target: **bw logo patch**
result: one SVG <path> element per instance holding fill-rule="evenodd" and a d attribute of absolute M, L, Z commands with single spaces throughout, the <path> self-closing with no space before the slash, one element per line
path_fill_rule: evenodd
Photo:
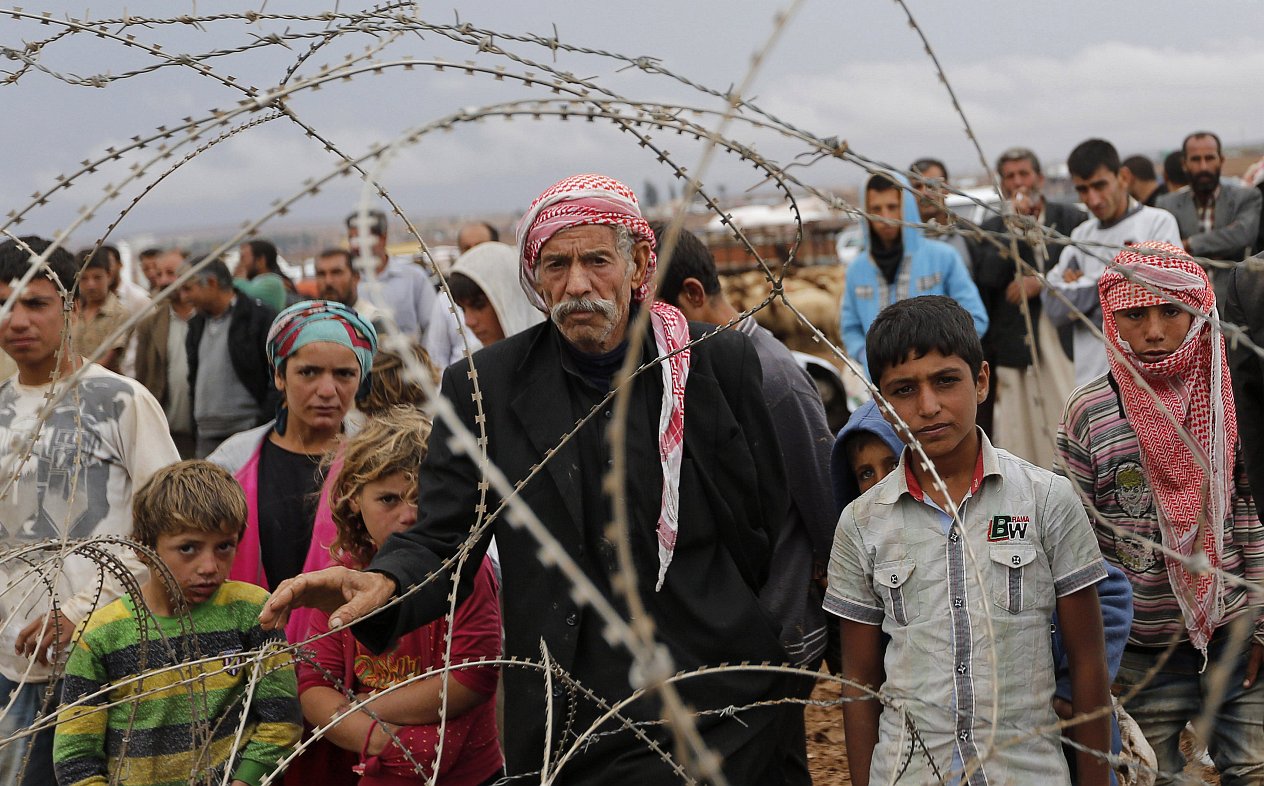
<path fill-rule="evenodd" d="M 990 542 L 1002 542 L 1016 539 L 1020 540 L 1025 539 L 1028 526 L 1030 522 L 1030 516 L 1002 515 L 992 516 L 987 539 Z"/>

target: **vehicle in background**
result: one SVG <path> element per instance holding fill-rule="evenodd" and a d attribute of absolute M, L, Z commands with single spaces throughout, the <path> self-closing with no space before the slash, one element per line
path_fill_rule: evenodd
<path fill-rule="evenodd" d="M 1003 201 L 997 191 L 991 186 L 964 189 L 961 193 L 950 193 L 946 198 L 946 204 L 949 210 L 962 219 L 974 225 L 980 225 L 993 216 L 1000 215 L 1003 209 Z"/>
<path fill-rule="evenodd" d="M 847 265 L 859 255 L 864 245 L 864 230 L 866 225 L 862 222 L 846 228 L 838 233 L 836 240 L 836 250 L 840 265 Z"/>

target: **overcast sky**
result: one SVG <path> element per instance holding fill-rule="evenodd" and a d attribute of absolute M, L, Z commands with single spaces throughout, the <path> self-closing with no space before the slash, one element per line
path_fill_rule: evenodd
<path fill-rule="evenodd" d="M 912 9 L 946 70 L 988 160 L 1012 144 L 1032 146 L 1052 167 L 1084 138 L 1103 135 L 1127 154 L 1171 150 L 1190 129 L 1211 128 L 1229 144 L 1264 141 L 1259 110 L 1264 61 L 1257 34 L 1264 29 L 1264 4 L 1257 3 L 945 2 L 910 1 Z M 943 158 L 955 174 L 979 171 L 978 160 L 919 40 L 890 0 L 810 0 L 802 4 L 756 78 L 751 94 L 762 107 L 817 136 L 845 139 L 859 153 L 903 167 L 922 154 Z M 393 159 L 382 180 L 411 215 L 424 216 L 521 210 L 541 189 L 568 173 L 598 170 L 665 192 L 669 171 L 607 123 L 491 119 L 426 136 Z M 242 92 L 186 67 L 169 67 L 97 88 L 66 85 L 34 69 L 0 88 L 7 121 L 0 153 L 0 213 L 22 208 L 85 159 L 184 118 L 236 107 Z M 466 0 L 460 3 L 460 19 L 505 34 L 558 34 L 566 43 L 652 58 L 695 82 L 724 90 L 744 79 L 752 54 L 767 39 L 776 5 L 762 0 L 645 0 L 631 4 L 492 0 Z M 273 200 L 302 192 L 304 179 L 328 175 L 338 161 L 283 118 L 242 131 L 155 184 L 158 176 L 188 150 L 149 170 L 142 182 L 153 187 L 124 220 L 114 236 L 205 226 L 236 226 L 261 214 Z M 292 95 L 288 104 L 297 115 L 352 155 L 467 107 L 549 97 L 548 91 L 476 76 L 389 67 L 381 76 L 366 75 Z M 628 98 L 723 109 L 722 103 L 660 76 L 649 76 L 610 60 L 497 39 L 506 48 L 588 78 Z M 234 20 L 193 25 L 134 27 L 128 32 L 171 53 L 200 53 L 240 46 L 275 33 L 320 31 L 320 22 Z M 76 33 L 44 47 L 39 64 L 63 75 L 118 74 L 160 61 L 114 42 Z M 102 170 L 31 212 L 20 229 L 51 235 L 152 152 Z M 241 84 L 275 86 L 312 42 L 306 39 L 207 60 L 209 67 Z M 391 40 L 377 56 L 382 62 L 440 57 L 524 70 L 511 61 L 484 56 L 433 34 Z M 270 13 L 311 13 L 316 2 L 184 3 L 127 2 L 131 16 L 260 9 Z M 359 183 L 345 179 L 293 207 L 285 222 L 336 220 L 355 202 Z M 705 179 L 731 196 L 759 182 L 755 172 L 728 155 L 716 157 Z M 382 40 L 360 32 L 332 42 L 297 69 L 300 76 Z M 806 148 L 739 124 L 729 134 L 783 163 Z M 5 19 L 0 26 L 0 46 L 13 50 L 66 29 Z M 796 174 L 819 186 L 856 184 L 862 176 L 856 167 L 828 161 Z M 142 187 L 132 183 L 73 236 L 84 244 L 124 210 Z M 123 4 L 39 3 L 57 15 L 122 16 Z M 676 161 L 695 171 L 702 148 L 674 135 L 655 133 Z M 450 2 L 423 5 L 426 21 L 450 24 L 457 15 Z M 371 4 L 342 1 L 335 6 L 345 13 Z M 16 61 L 0 57 L 0 68 L 11 74 Z"/>

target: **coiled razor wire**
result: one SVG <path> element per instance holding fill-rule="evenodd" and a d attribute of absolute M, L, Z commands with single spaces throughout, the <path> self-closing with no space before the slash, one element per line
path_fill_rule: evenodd
<path fill-rule="evenodd" d="M 606 126 L 623 134 L 682 185 L 683 196 L 661 240 L 660 256 L 668 259 L 683 224 L 686 206 L 699 199 L 755 261 L 770 287 L 761 300 L 690 347 L 777 303 L 835 361 L 865 380 L 865 372 L 788 298 L 784 285 L 804 237 L 798 201 L 809 195 L 854 218 L 865 216 L 860 208 L 806 180 L 843 165 L 871 174 L 901 169 L 856 151 L 837 135 L 818 136 L 763 109 L 748 92 L 800 4 L 796 1 L 769 19 L 767 40 L 728 89 L 712 88 L 650 56 L 630 56 L 549 36 L 424 18 L 416 3 L 392 2 L 357 10 L 329 10 L 304 14 L 271 13 L 266 9 L 171 16 L 72 17 L 15 8 L 0 11 L 24 31 L 48 29 L 41 39 L 0 41 L 0 55 L 14 65 L 0 76 L 0 90 L 45 77 L 81 89 L 105 89 L 160 73 L 209 81 L 228 91 L 236 103 L 178 119 L 156 116 L 153 127 L 87 158 L 5 213 L 0 232 L 13 239 L 74 187 L 93 195 L 67 227 L 49 234 L 59 247 L 100 215 L 111 219 L 92 247 L 109 244 L 137 206 L 152 202 L 155 189 L 222 142 L 247 138 L 258 128 L 287 121 L 327 152 L 298 190 L 277 198 L 155 296 L 152 307 L 134 315 L 101 345 L 108 348 L 148 316 L 198 270 L 347 176 L 359 179 L 357 266 L 370 293 L 382 291 L 366 245 L 368 212 L 382 199 L 421 248 L 425 265 L 450 299 L 448 284 L 415 223 L 384 183 L 390 162 L 403 152 L 426 145 L 437 132 L 459 131 L 475 124 L 521 120 Z M 628 392 L 634 379 L 657 368 L 664 358 L 641 359 L 636 342 L 609 395 L 580 419 L 525 477 L 512 484 L 489 460 L 478 373 L 466 345 L 464 360 L 475 389 L 478 433 L 470 433 L 409 351 L 388 310 L 383 347 L 400 352 L 408 378 L 427 391 L 433 411 L 452 430 L 452 448 L 477 463 L 483 478 L 469 538 L 443 568 L 390 603 L 399 603 L 450 572 L 448 623 L 456 606 L 455 578 L 476 544 L 497 521 L 527 530 L 538 543 L 537 557 L 571 582 L 571 597 L 601 618 L 606 640 L 631 652 L 635 666 L 635 692 L 614 702 L 596 695 L 557 664 L 542 643 L 539 661 L 503 658 L 436 667 L 391 687 L 388 692 L 459 669 L 488 665 L 539 672 L 553 685 L 546 712 L 563 732 L 541 751 L 541 770 L 507 777 L 506 782 L 553 782 L 591 742 L 612 734 L 632 734 L 667 763 L 684 783 L 725 783 L 720 762 L 696 732 L 695 718 L 805 700 L 787 699 L 696 712 L 679 701 L 677 684 L 721 671 L 775 671 L 848 684 L 846 680 L 777 664 L 734 663 L 677 672 L 640 601 L 629 547 L 626 510 L 617 504 L 607 532 L 617 549 L 619 574 L 612 583 L 630 614 L 621 616 L 523 502 L 520 492 L 596 413 L 613 403 L 611 488 L 622 490 Z M 292 100 L 385 73 L 403 74 L 420 69 L 531 93 L 477 106 L 425 110 L 428 119 L 363 153 L 351 152 Z M 109 535 L 75 541 L 65 536 L 49 541 L 11 546 L 0 553 L 11 582 L 0 594 L 8 608 L 20 608 L 39 591 L 58 609 L 60 566 L 71 556 L 97 564 L 96 597 L 101 604 L 119 590 L 140 595 L 127 548 L 157 559 L 136 543 Z M 749 164 L 757 175 L 750 187 L 770 187 L 785 205 L 796 231 L 784 259 L 766 261 L 706 184 L 715 154 Z M 140 613 L 142 673 L 133 678 L 132 702 L 174 685 L 188 691 L 193 712 L 191 750 L 209 752 L 215 720 L 198 714 L 205 682 L 219 658 L 175 650 L 163 634 L 151 642 L 152 620 Z M 1111 259 L 1117 248 L 1072 240 L 1004 209 L 1005 232 L 989 232 L 966 220 L 949 229 L 1016 262 L 1016 277 L 1034 276 L 1049 290 L 1044 274 L 1018 257 L 1018 241 L 1031 245 L 1043 270 L 1050 245 L 1076 245 Z M 923 701 L 851 684 L 902 717 L 904 766 L 918 756 L 941 781 L 970 773 L 997 749 L 1001 698 L 995 689 L 976 717 L 990 726 L 981 759 L 962 763 L 963 770 L 933 758 L 915 721 Z M 147 60 L 147 65 L 75 75 L 57 67 L 59 53 L 94 39 Z M 620 710 L 651 693 L 661 701 L 663 720 L 677 738 L 675 749 L 666 751 Z M 983 167 L 989 162 L 925 33 L 904 1 L 896 6 L 920 40 Z M 229 71 L 242 58 L 261 51 L 288 57 L 274 84 L 249 83 Z M 267 782 L 343 716 L 360 711 L 376 718 L 371 701 L 358 699 L 338 675 L 324 675 L 348 697 L 348 707 L 294 750 Z M 0 499 L 10 494 L 39 437 L 37 427 L 15 449 L 0 483 Z M 66 395 L 74 396 L 82 368 L 54 381 L 40 424 Z M 57 722 L 50 681 L 41 718 L 0 744 L 11 744 Z M 200 51 L 168 51 L 159 34 L 172 30 L 197 31 Z M 1012 745 L 1035 736 L 1057 734 L 1090 716 L 1082 715 L 1048 729 L 1005 729 Z M 941 494 L 947 490 L 907 425 L 892 417 Z M 1229 343 L 1263 354 L 1239 326 L 1220 321 Z M 575 727 L 576 707 L 584 701 L 602 713 L 588 728 Z M 408 760 L 434 784 L 443 742 L 431 761 Z M 242 653 L 256 682 L 270 650 Z M 666 85 L 691 91 L 697 103 L 659 99 Z M 983 565 L 967 543 L 971 582 L 984 586 Z M 455 50 L 455 59 L 413 53 L 419 43 Z M 608 87 L 623 72 L 638 76 L 635 93 Z M 1030 307 L 1022 304 L 1032 356 L 1039 357 Z M 311 662 L 308 640 L 283 647 L 297 660 Z M 760 152 L 761 144 L 791 152 L 785 165 Z M 153 646 L 178 665 L 149 668 Z M 116 705 L 96 694 L 79 700 L 104 712 Z M 690 146 L 688 155 L 667 150 L 665 140 L 675 137 Z M 987 638 L 994 639 L 990 604 L 982 604 Z M 162 688 L 144 688 L 144 680 L 169 671 Z M 1264 588 L 1226 574 L 1226 582 L 1264 593 Z M 17 293 L 41 271 L 37 264 L 13 287 Z M 72 485 L 84 447 L 79 423 Z M 1148 548 L 1198 567 L 1159 543 Z M 245 706 L 235 719 L 237 742 L 245 731 Z M 1197 725 L 1205 731 L 1216 710 L 1209 705 Z M 871 384 L 868 390 L 893 417 L 890 405 Z M 1077 311 L 1077 318 L 1101 337 L 1092 320 Z M 345 55 L 346 42 L 372 42 Z M 26 585 L 26 598 L 10 598 L 14 587 Z M 26 622 L 11 615 L 0 624 L 20 627 Z M 1238 624 L 1233 635 L 1241 642 L 1250 632 Z M 12 309 L 12 298 L 0 308 L 0 321 Z M 1233 263 L 1199 260 L 1210 268 Z M 995 674 L 995 647 L 987 652 Z M 954 526 L 965 526 L 953 509 Z M 104 172 L 115 179 L 101 187 Z"/>

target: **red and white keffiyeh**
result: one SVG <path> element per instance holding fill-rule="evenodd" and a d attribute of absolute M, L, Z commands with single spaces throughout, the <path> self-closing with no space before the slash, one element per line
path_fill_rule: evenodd
<path fill-rule="evenodd" d="M 1125 248 L 1099 281 L 1104 337 L 1122 356 L 1108 350 L 1108 358 L 1127 415 L 1140 443 L 1142 462 L 1153 491 L 1164 545 L 1188 559 L 1204 554 L 1208 564 L 1201 570 L 1191 571 L 1185 561 L 1169 556 L 1165 558 L 1169 580 L 1183 613 L 1192 644 L 1203 653 L 1224 612 L 1222 566 L 1225 517 L 1232 515 L 1237 424 L 1223 337 L 1218 328 L 1218 314 L 1214 292 L 1206 272 L 1181 249 L 1164 242 L 1147 242 Z M 1156 363 L 1142 362 L 1119 334 L 1114 314 L 1121 310 L 1166 304 L 1175 300 L 1190 307 L 1195 314 L 1189 331 L 1179 349 Z M 1135 380 L 1136 371 L 1154 391 L 1152 395 Z M 1187 435 L 1184 440 L 1172 421 Z"/>
<path fill-rule="evenodd" d="M 670 356 L 661 364 L 663 392 L 658 433 L 660 463 L 663 474 L 662 500 L 657 528 L 659 564 L 656 591 L 661 590 L 674 553 L 678 530 L 680 470 L 683 455 L 685 390 L 690 364 L 690 350 L 678 351 L 690 341 L 685 316 L 675 307 L 650 297 L 656 263 L 654 234 L 640 212 L 638 201 L 633 191 L 621 182 L 599 174 L 582 174 L 563 179 L 542 193 L 532 204 L 517 227 L 517 243 L 521 265 L 520 283 L 527 296 L 538 309 L 548 313 L 548 308 L 535 287 L 536 264 L 541 249 L 556 232 L 577 226 L 594 224 L 626 227 L 635 238 L 649 242 L 651 249 L 644 280 L 632 294 L 633 302 L 650 301 L 650 316 L 658 357 Z"/>

